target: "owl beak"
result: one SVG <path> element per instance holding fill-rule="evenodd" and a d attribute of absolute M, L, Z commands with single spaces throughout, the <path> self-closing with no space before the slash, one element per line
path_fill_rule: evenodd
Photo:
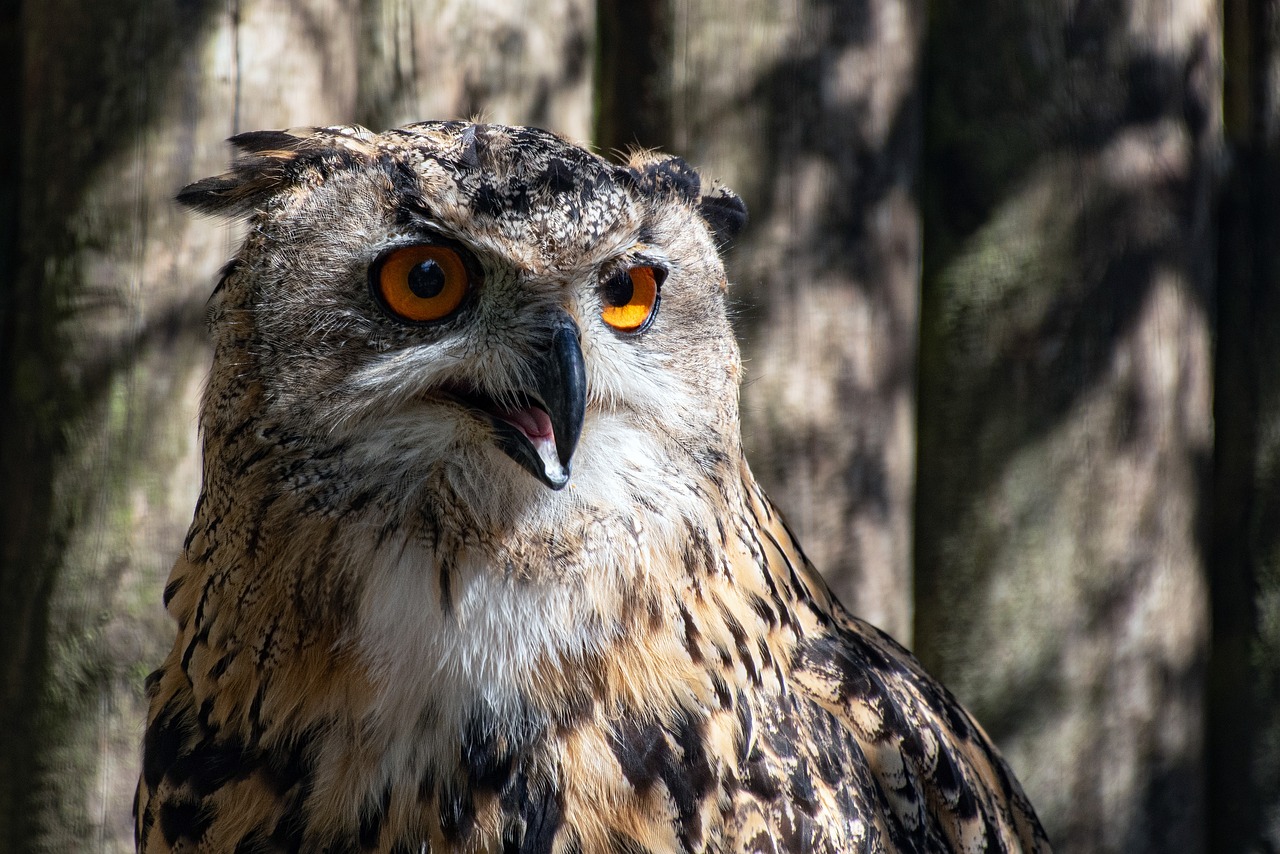
<path fill-rule="evenodd" d="M 549 343 L 531 367 L 536 380 L 534 387 L 524 391 L 530 405 L 520 410 L 494 413 L 499 445 L 504 452 L 550 488 L 560 490 L 567 484 L 570 476 L 570 463 L 582 430 L 586 397 L 585 367 L 576 324 L 566 315 L 561 314 L 555 319 Z"/>

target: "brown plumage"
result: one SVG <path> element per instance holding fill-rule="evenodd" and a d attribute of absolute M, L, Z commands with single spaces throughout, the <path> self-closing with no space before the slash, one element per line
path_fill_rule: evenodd
<path fill-rule="evenodd" d="M 240 135 L 232 172 L 189 186 L 180 198 L 195 209 L 248 219 L 248 237 L 210 300 L 216 359 L 203 404 L 204 484 L 189 536 L 164 595 L 179 631 L 171 655 L 149 680 L 150 710 L 136 812 L 141 851 L 288 852 L 1048 851 L 1048 844 L 1021 789 L 978 725 L 899 645 L 837 604 L 752 476 L 741 452 L 737 404 L 740 362 L 723 304 L 726 282 L 717 249 L 746 222 L 742 202 L 675 159 L 644 153 L 616 166 L 541 130 L 455 123 L 425 123 L 376 135 L 359 128 Z"/>

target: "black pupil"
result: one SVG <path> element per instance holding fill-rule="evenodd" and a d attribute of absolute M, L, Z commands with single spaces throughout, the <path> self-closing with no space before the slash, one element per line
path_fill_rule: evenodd
<path fill-rule="evenodd" d="M 408 287 L 417 298 L 429 299 L 440 295 L 444 288 L 446 279 L 444 271 L 438 263 L 430 258 L 420 263 L 411 270 L 408 276 Z"/>
<path fill-rule="evenodd" d="M 604 285 L 603 294 L 606 301 L 613 306 L 624 306 L 631 302 L 634 292 L 634 286 L 629 274 L 625 272 L 620 272 L 611 277 Z"/>

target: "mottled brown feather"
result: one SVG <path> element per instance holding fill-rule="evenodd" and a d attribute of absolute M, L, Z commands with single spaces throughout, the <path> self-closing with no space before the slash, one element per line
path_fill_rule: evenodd
<path fill-rule="evenodd" d="M 240 135 L 231 172 L 190 186 L 180 198 L 195 209 L 248 219 L 248 237 L 210 300 L 215 359 L 202 410 L 205 480 L 189 535 L 164 594 L 177 631 L 172 651 L 147 684 L 150 707 L 136 815 L 140 852 L 552 852 L 1049 851 L 1047 840 L 1018 784 L 976 721 L 892 639 L 842 610 L 754 480 L 741 453 L 736 395 L 742 369 L 723 305 L 724 271 L 717 252 L 746 222 L 741 202 L 678 160 L 646 151 L 616 166 L 544 131 L 454 122 L 420 124 L 379 134 L 353 127 Z M 460 386 L 509 400 L 529 386 L 554 312 L 572 319 L 586 363 L 586 418 L 567 488 L 551 491 L 499 450 L 494 425 L 457 401 Z M 441 238 L 466 247 L 484 274 L 463 310 L 434 327 L 399 324 L 370 297 L 365 273 L 385 247 Z M 659 264 L 666 275 L 656 318 L 642 333 L 621 335 L 599 321 L 600 282 L 623 263 Z"/>

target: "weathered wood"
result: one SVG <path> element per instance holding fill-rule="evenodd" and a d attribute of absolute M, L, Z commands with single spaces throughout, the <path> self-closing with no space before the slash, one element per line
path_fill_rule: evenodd
<path fill-rule="evenodd" d="M 914 398 L 919 240 L 914 188 L 920 134 L 917 66 L 924 5 L 916 0 L 867 0 L 846 4 L 819 2 L 673 3 L 673 150 L 744 194 L 753 220 L 729 258 L 747 374 L 743 395 L 744 432 L 754 470 L 795 527 L 804 547 L 847 605 L 907 643 L 911 633 L 910 521 L 914 467 Z"/>
<path fill-rule="evenodd" d="M 354 94 L 354 37 L 344 46 L 317 42 L 315 32 L 355 32 L 342 4 L 323 1 L 168 4 L 143 0 L 91 5 L 54 0 L 26 6 L 21 25 L 27 51 L 20 89 L 29 119 L 16 160 L 21 170 L 20 258 L 6 311 L 6 363 L 5 482 L 26 486 L 4 491 L 4 577 L 20 577 L 35 596 L 20 599 L 15 620 L 4 625 L 20 642 L 3 644 L 6 673 L 21 673 L 21 683 L 8 682 L 21 701 L 5 708 L 20 720 L 0 740 L 0 774 L 6 781 L 4 848 L 8 851 L 132 851 L 132 788 L 136 780 L 143 677 L 166 651 L 172 631 L 158 598 L 186 529 L 199 484 L 194 412 L 208 362 L 201 318 L 214 273 L 229 252 L 229 235 L 178 210 L 171 197 L 182 184 L 224 168 L 227 152 L 221 141 L 246 123 L 274 126 L 351 118 Z"/>
<path fill-rule="evenodd" d="M 360 0 L 363 16 L 359 76 L 358 119 L 375 130 L 427 119 L 471 118 L 509 124 L 531 124 L 550 128 L 577 140 L 587 140 L 591 132 L 591 81 L 596 18 L 594 0 L 484 0 L 480 3 L 451 0 Z"/>
<path fill-rule="evenodd" d="M 925 140 L 925 243 L 917 526 L 917 645 L 923 659 L 974 711 L 1004 748 L 1061 852 L 1200 851 L 1205 834 L 1203 704 L 1208 637 L 1207 549 L 1212 431 L 1211 343 L 1214 163 L 1220 147 L 1217 13 L 1211 2 L 1058 5 L 1002 0 L 975 16 L 970 4 L 946 2 L 931 5 Z"/>

